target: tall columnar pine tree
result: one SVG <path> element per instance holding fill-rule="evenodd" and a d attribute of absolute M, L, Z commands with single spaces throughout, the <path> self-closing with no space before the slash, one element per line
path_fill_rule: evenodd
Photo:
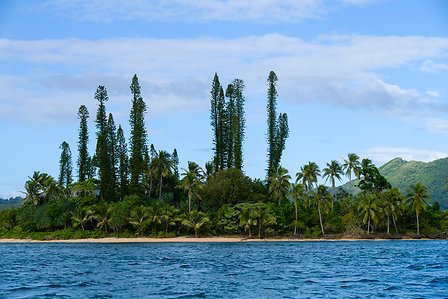
<path fill-rule="evenodd" d="M 235 79 L 227 88 L 224 97 L 224 92 L 216 72 L 212 83 L 211 96 L 211 113 L 210 118 L 213 132 L 214 158 L 213 157 L 214 169 L 217 171 L 227 168 L 236 168 L 241 170 L 243 162 L 242 151 L 242 144 L 244 137 L 245 120 L 244 117 L 244 95 L 243 97 L 244 82 L 239 79 Z M 228 100 L 226 102 L 226 96 Z"/>
<path fill-rule="evenodd" d="M 147 146 L 147 134 L 145 126 L 145 119 L 146 105 L 141 95 L 140 86 L 138 80 L 137 75 L 134 75 L 130 88 L 133 95 L 131 112 L 129 121 L 131 128 L 130 145 L 131 149 L 130 158 L 130 194 L 143 194 L 144 190 L 143 185 L 143 176 L 145 169 L 145 163 L 144 159 L 145 155 L 145 149 Z"/>
<path fill-rule="evenodd" d="M 70 148 L 68 143 L 64 141 L 60 146 L 61 152 L 60 160 L 59 163 L 60 167 L 59 178 L 59 186 L 67 188 L 72 182 L 72 156 Z"/>
<path fill-rule="evenodd" d="M 118 178 L 120 198 L 123 199 L 127 195 L 128 191 L 129 166 L 129 162 L 127 150 L 127 146 L 123 130 L 120 124 L 117 131 L 117 146 L 118 168 Z"/>
<path fill-rule="evenodd" d="M 280 113 L 277 118 L 276 110 L 277 104 L 277 96 L 278 96 L 276 88 L 278 79 L 275 72 L 271 71 L 267 79 L 268 83 L 267 119 L 268 129 L 267 133 L 268 149 L 268 164 L 267 175 L 268 179 L 272 176 L 273 170 L 280 165 L 281 158 L 283 151 L 285 148 L 286 140 L 289 135 L 289 131 L 287 115 L 286 113 Z"/>
<path fill-rule="evenodd" d="M 245 126 L 244 105 L 244 98 L 243 91 L 245 86 L 243 80 L 239 79 L 235 79 L 233 82 L 233 90 L 235 102 L 235 125 L 234 140 L 233 144 L 234 148 L 233 152 L 234 158 L 234 167 L 237 169 L 242 170 L 243 162 L 243 155 L 242 146 L 244 139 Z"/>
<path fill-rule="evenodd" d="M 88 151 L 88 143 L 89 139 L 88 130 L 87 120 L 89 117 L 89 113 L 87 107 L 83 105 L 81 105 L 78 111 L 78 117 L 80 121 L 79 135 L 78 144 L 78 159 L 77 163 L 78 169 L 78 178 L 80 182 L 82 182 L 91 177 L 91 163 Z"/>
<path fill-rule="evenodd" d="M 217 74 L 215 72 L 214 78 L 212 83 L 211 96 L 211 114 L 210 116 L 212 129 L 214 134 L 213 142 L 214 146 L 214 157 L 213 161 L 215 166 L 216 171 L 223 169 L 225 164 L 224 159 L 224 143 L 223 132 L 225 123 L 224 118 L 225 102 L 224 93 Z"/>
<path fill-rule="evenodd" d="M 224 133 L 226 133 L 227 162 L 227 168 L 232 168 L 235 166 L 234 153 L 234 144 L 236 133 L 236 126 L 237 118 L 236 120 L 235 93 L 233 84 L 229 84 L 227 87 L 225 96 L 229 99 L 226 104 L 226 128 Z"/>
<path fill-rule="evenodd" d="M 107 117 L 105 104 L 108 100 L 107 89 L 103 86 L 99 86 L 95 94 L 95 98 L 99 104 L 96 116 L 97 139 L 96 152 L 96 162 L 98 169 L 100 195 L 103 199 L 112 200 L 114 193 L 112 186 L 113 186 L 113 181 L 111 169 L 110 149 L 108 143 L 108 129 L 109 129 Z"/>
<path fill-rule="evenodd" d="M 111 183 L 110 188 L 112 189 L 111 194 L 112 198 L 115 198 L 115 191 L 118 186 L 117 176 L 118 156 L 117 132 L 115 123 L 113 117 L 112 113 L 109 113 L 108 120 L 107 140 L 108 152 L 110 161 L 109 163 L 110 167 Z"/>
<path fill-rule="evenodd" d="M 174 149 L 172 156 L 173 168 L 173 173 L 176 179 L 179 179 L 179 159 L 177 151 L 177 149 Z"/>

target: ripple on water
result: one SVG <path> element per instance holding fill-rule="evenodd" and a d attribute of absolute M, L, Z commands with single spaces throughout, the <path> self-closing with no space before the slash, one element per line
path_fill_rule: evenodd
<path fill-rule="evenodd" d="M 226 244 L 219 243 L 167 244 L 0 244 L 0 255 L 2 259 L 0 266 L 0 297 L 21 297 L 25 298 L 44 297 L 107 297 L 130 298 L 136 297 L 201 298 L 207 297 L 228 298 L 242 297 L 249 298 L 287 298 L 308 297 L 317 298 L 340 297 L 362 298 L 367 297 L 394 297 L 398 298 L 435 297 L 445 294 L 448 287 L 447 263 L 448 262 L 447 241 L 416 242 L 410 241 L 370 242 L 347 242 L 248 243 Z"/>

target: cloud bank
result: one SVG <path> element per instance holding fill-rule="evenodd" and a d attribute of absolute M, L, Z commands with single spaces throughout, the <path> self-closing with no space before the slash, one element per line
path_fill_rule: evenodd
<path fill-rule="evenodd" d="M 408 68 L 410 64 L 441 59 L 448 53 L 448 38 L 412 36 L 405 37 L 391 36 L 372 36 L 328 35 L 309 41 L 277 34 L 229 39 L 213 38 L 172 39 L 122 38 L 96 40 L 70 39 L 37 40 L 32 41 L 0 39 L 0 115 L 28 121 L 58 121 L 74 114 L 80 104 L 93 102 L 93 94 L 99 84 L 105 85 L 109 90 L 112 108 L 116 104 L 117 111 L 130 101 L 129 83 L 133 74 L 137 72 L 142 82 L 143 94 L 150 103 L 150 112 L 155 115 L 166 113 L 195 111 L 199 109 L 208 109 L 210 83 L 214 73 L 218 72 L 224 84 L 236 77 L 246 80 L 247 98 L 255 100 L 265 98 L 266 76 L 270 70 L 275 70 L 279 77 L 279 96 L 290 104 L 317 102 L 352 109 L 361 109 L 403 116 L 416 115 L 425 116 L 447 110 L 447 105 L 442 100 L 447 96 L 434 90 L 420 90 L 404 87 L 380 75 L 383 70 Z M 21 65 L 12 71 L 10 65 Z"/>
<path fill-rule="evenodd" d="M 364 5 L 368 3 L 379 2 L 375 0 L 333 0 L 329 1 L 319 0 L 247 0 L 243 1 L 237 0 L 198 0 L 194 1 L 184 0 L 173 0 L 169 1 L 159 0 L 136 0 L 132 1 L 114 0 L 48 0 L 37 6 L 34 9 L 48 11 L 57 16 L 67 17 L 81 21 L 86 21 L 100 23 L 118 20 L 125 21 L 133 20 L 171 22 L 203 22 L 216 21 L 239 22 L 274 23 L 299 23 L 305 20 L 320 18 L 343 7 Z"/>

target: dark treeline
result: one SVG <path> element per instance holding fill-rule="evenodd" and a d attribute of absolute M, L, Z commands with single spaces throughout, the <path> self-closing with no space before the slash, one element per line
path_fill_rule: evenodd
<path fill-rule="evenodd" d="M 36 171 L 25 184 L 25 199 L 22 207 L 0 211 L 0 237 L 60 238 L 99 237 L 111 234 L 122 236 L 170 236 L 191 234 L 216 235 L 243 235 L 260 237 L 282 235 L 313 237 L 325 235 L 361 237 L 374 233 L 395 236 L 407 234 L 447 237 L 448 213 L 432 202 L 427 188 L 419 183 L 410 187 L 406 195 L 391 186 L 369 159 L 362 159 L 352 153 L 341 163 L 333 159 L 322 171 L 314 161 L 303 165 L 293 180 L 287 169 L 282 167 L 281 160 L 289 133 L 287 113 L 277 113 L 277 75 L 271 71 L 267 80 L 267 160 L 265 180 L 251 179 L 244 174 L 245 104 L 243 79 L 235 79 L 224 88 L 216 73 L 213 78 L 210 95 L 210 121 L 213 133 L 213 156 L 203 167 L 189 160 L 185 169 L 179 169 L 178 149 L 158 150 L 149 141 L 145 120 L 148 109 L 136 74 L 132 79 L 130 90 L 132 107 L 129 116 L 130 131 L 128 141 L 120 124 L 116 125 L 113 114 L 107 112 L 108 94 L 105 86 L 99 86 L 93 96 L 98 105 L 94 120 L 96 143 L 95 149 L 88 149 L 90 137 L 88 126 L 90 115 L 85 105 L 80 106 L 77 114 L 79 119 L 77 164 L 73 170 L 72 155 L 69 144 L 63 141 L 59 160 L 60 170 L 57 180 L 48 174 Z M 348 187 L 336 187 L 336 183 L 342 181 L 343 175 L 349 179 Z M 361 192 L 354 192 L 353 178 Z M 320 176 L 329 186 L 318 183 Z"/>

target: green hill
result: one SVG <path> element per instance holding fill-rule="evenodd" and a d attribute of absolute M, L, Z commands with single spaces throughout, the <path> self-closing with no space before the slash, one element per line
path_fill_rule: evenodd
<path fill-rule="evenodd" d="M 430 193 L 434 202 L 438 202 L 443 209 L 448 209 L 448 192 L 447 188 L 448 178 L 448 158 L 439 159 L 431 162 L 410 161 L 406 161 L 400 158 L 396 158 L 378 168 L 380 172 L 388 180 L 393 187 L 397 187 L 406 195 L 408 187 L 418 182 L 420 182 L 429 188 Z M 348 183 L 343 186 L 344 190 L 349 190 Z M 353 181 L 352 186 L 356 185 L 358 181 Z M 355 193 L 360 191 L 358 190 L 354 190 Z"/>
<path fill-rule="evenodd" d="M 10 197 L 12 198 L 6 199 L 0 198 L 0 210 L 9 209 L 7 208 L 12 208 L 20 206 L 22 199 L 21 197 L 14 197 L 16 198 Z"/>

